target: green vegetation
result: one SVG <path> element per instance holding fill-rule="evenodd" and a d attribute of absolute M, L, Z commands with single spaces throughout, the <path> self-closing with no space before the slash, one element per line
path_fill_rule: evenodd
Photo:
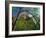
<path fill-rule="evenodd" d="M 17 20 L 15 26 L 16 24 L 16 29 L 14 30 L 18 31 L 29 30 L 39 30 L 40 29 L 40 25 L 38 21 L 36 24 L 35 24 L 33 20 L 32 19 L 32 18 L 25 20 L 22 16 L 21 18 Z"/>

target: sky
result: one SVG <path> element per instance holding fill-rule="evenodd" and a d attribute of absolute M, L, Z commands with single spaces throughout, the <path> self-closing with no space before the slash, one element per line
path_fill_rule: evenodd
<path fill-rule="evenodd" d="M 12 14 L 13 16 L 17 16 L 17 14 L 23 11 L 28 11 L 28 13 L 31 13 L 35 15 L 39 15 L 40 13 L 39 9 L 40 10 L 39 8 L 33 8 L 29 7 L 31 8 L 27 7 L 12 7 Z"/>
<path fill-rule="evenodd" d="M 12 12 L 13 16 L 15 16 L 19 13 L 20 9 L 20 7 L 12 7 Z"/>

